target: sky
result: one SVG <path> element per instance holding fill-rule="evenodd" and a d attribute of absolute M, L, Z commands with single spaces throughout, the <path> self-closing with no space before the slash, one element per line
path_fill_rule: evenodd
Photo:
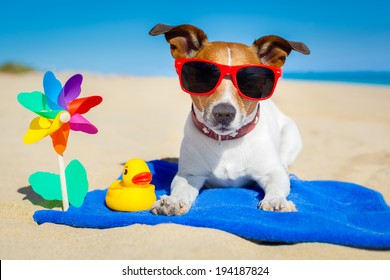
<path fill-rule="evenodd" d="M 109 74 L 126 74 L 140 76 L 175 76 L 172 58 L 167 44 L 163 36 L 152 37 L 147 34 L 155 24 L 161 23 L 175 25 L 187 23 L 197 26 L 206 33 L 210 41 L 221 41 L 238 42 L 250 45 L 258 38 L 271 34 L 278 35 L 288 40 L 304 42 L 311 49 L 311 55 L 307 56 L 293 52 L 289 56 L 284 67 L 284 72 L 333 71 L 390 71 L 390 22 L 389 17 L 390 1 L 386 0 L 329 0 L 325 1 L 257 0 L 228 0 L 136 1 L 126 0 L 94 1 L 72 0 L 23 0 L 0 0 L 0 64 L 11 62 L 29 65 L 39 70 L 93 72 Z"/>

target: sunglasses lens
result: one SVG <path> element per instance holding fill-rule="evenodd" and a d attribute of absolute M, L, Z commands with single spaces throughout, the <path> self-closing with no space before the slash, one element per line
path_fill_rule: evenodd
<path fill-rule="evenodd" d="M 206 62 L 194 61 L 190 61 L 185 63 L 182 67 L 181 76 L 182 85 L 184 89 L 192 93 L 200 94 L 209 92 L 214 89 L 217 84 L 220 77 L 220 71 L 218 67 L 212 64 Z"/>
<path fill-rule="evenodd" d="M 273 90 L 275 82 L 275 76 L 272 70 L 266 68 L 254 66 L 249 66 L 251 67 L 246 67 L 241 69 L 237 71 L 237 83 L 240 90 L 244 95 L 251 98 L 258 99 L 268 98 L 271 94 Z"/>

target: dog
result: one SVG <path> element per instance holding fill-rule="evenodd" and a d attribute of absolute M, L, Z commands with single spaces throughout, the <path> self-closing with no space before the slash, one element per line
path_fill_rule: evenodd
<path fill-rule="evenodd" d="M 202 187 L 243 187 L 254 182 L 264 191 L 264 197 L 257 205 L 261 210 L 291 212 L 296 210 L 294 203 L 286 199 L 290 191 L 288 168 L 294 161 L 302 147 L 300 132 L 293 120 L 281 112 L 269 98 L 272 94 L 286 59 L 292 50 L 305 54 L 311 54 L 305 43 L 290 41 L 274 35 L 266 36 L 258 39 L 250 46 L 238 43 L 218 42 L 210 42 L 204 32 L 195 26 L 186 24 L 175 26 L 158 24 L 148 33 L 153 36 L 164 34 L 175 62 L 182 89 L 192 95 L 192 109 L 186 121 L 180 152 L 178 171 L 172 182 L 170 195 L 161 197 L 153 206 L 152 213 L 159 215 L 180 215 L 188 212 Z"/>

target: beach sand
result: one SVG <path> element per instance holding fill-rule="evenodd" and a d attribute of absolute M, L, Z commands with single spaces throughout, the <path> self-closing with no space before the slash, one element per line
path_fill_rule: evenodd
<path fill-rule="evenodd" d="M 37 225 L 32 218 L 34 211 L 42 208 L 40 200 L 29 187 L 28 176 L 37 171 L 46 171 L 58 173 L 57 157 L 48 138 L 33 145 L 23 145 L 22 138 L 34 114 L 20 106 L 15 99 L 19 92 L 41 90 L 43 73 L 32 73 L 22 75 L 0 74 L 0 91 L 2 98 L 0 105 L 0 147 L 1 151 L 0 170 L 1 183 L 0 192 L 0 259 L 323 259 L 390 259 L 390 251 L 367 250 L 320 243 L 305 243 L 290 245 L 258 244 L 219 230 L 167 224 L 154 226 L 138 225 L 104 230 L 75 228 L 52 224 Z M 390 201 L 390 87 L 338 83 L 291 81 L 282 79 L 273 98 L 282 110 L 296 121 L 302 133 L 304 148 L 290 171 L 303 179 L 327 179 L 347 181 L 363 185 L 381 192 L 389 205 Z M 190 109 L 190 97 L 181 92 L 176 78 L 143 78 L 113 75 L 84 74 L 82 96 L 101 95 L 104 99 L 103 103 L 84 115 L 99 128 L 99 134 L 92 136 L 72 131 L 65 156 L 66 161 L 76 158 L 82 162 L 87 170 L 91 189 L 106 189 L 122 171 L 121 164 L 131 158 L 138 157 L 148 160 L 170 157 L 178 157 L 185 119 Z M 58 78 L 63 82 L 71 76 L 63 72 Z"/>

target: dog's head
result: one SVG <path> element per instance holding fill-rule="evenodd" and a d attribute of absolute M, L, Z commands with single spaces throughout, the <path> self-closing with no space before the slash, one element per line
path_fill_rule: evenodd
<path fill-rule="evenodd" d="M 201 59 L 214 62 L 219 64 L 231 66 L 254 64 L 259 64 L 281 68 L 284 65 L 286 58 L 292 50 L 305 54 L 311 53 L 305 44 L 286 40 L 278 36 L 270 35 L 258 39 L 250 46 L 238 43 L 216 42 L 209 42 L 205 33 L 197 27 L 190 25 L 168 26 L 169 25 L 158 24 L 148 33 L 153 36 L 163 34 L 170 45 L 171 54 L 175 59 L 192 58 Z M 213 90 L 212 94 L 200 96 L 196 95 L 191 95 L 197 119 L 210 128 L 217 134 L 222 135 L 228 135 L 233 133 L 252 120 L 259 101 L 244 98 L 238 91 L 233 82 L 231 75 L 225 75 L 218 86 Z"/>

